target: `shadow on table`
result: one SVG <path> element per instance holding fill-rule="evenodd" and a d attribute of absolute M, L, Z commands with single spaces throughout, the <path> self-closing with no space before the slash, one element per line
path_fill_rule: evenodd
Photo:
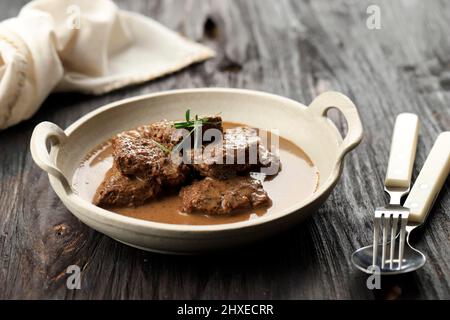
<path fill-rule="evenodd" d="M 232 268 L 236 268 L 239 261 L 239 268 L 251 268 L 262 263 L 267 267 L 274 266 L 279 266 L 281 262 L 289 257 L 294 257 L 299 254 L 302 256 L 314 256 L 314 243 L 310 233 L 310 227 L 311 219 L 308 219 L 301 224 L 276 235 L 270 236 L 262 240 L 248 244 L 229 248 L 203 254 L 189 256 L 165 255 L 164 258 L 175 263 L 182 262 L 203 265 L 207 262 L 211 266 L 212 264 L 223 267 L 228 266 Z"/>

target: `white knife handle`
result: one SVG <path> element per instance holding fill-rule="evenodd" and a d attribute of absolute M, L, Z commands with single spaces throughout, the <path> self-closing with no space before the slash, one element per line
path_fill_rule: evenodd
<path fill-rule="evenodd" d="M 388 167 L 385 180 L 385 186 L 389 188 L 409 188 L 410 186 L 412 172 L 416 151 L 419 129 L 419 121 L 417 115 L 410 113 L 402 113 L 397 116 L 392 137 L 392 139 Z"/>
<path fill-rule="evenodd" d="M 426 220 L 427 216 L 445 181 L 450 172 L 450 131 L 447 131 L 440 134 L 432 148 L 418 176 L 410 193 L 405 202 L 405 207 L 409 208 L 410 210 L 409 220 L 413 222 L 422 223 Z"/>

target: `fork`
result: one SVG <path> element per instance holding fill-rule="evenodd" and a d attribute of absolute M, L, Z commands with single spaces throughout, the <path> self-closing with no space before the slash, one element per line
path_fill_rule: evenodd
<path fill-rule="evenodd" d="M 384 184 L 385 190 L 390 196 L 389 204 L 383 207 L 376 208 L 375 212 L 374 221 L 373 252 L 372 265 L 376 266 L 381 264 L 381 269 L 385 269 L 388 239 L 390 233 L 390 239 L 389 266 L 392 270 L 394 264 L 395 246 L 398 226 L 400 223 L 400 238 L 398 256 L 398 268 L 401 268 L 403 258 L 407 223 L 409 214 L 409 210 L 401 205 L 401 200 L 404 195 L 408 194 L 410 187 L 412 170 L 416 152 L 419 128 L 419 121 L 417 115 L 410 113 L 402 113 L 397 116 L 392 137 L 388 166 Z M 378 246 L 380 231 L 382 236 L 381 263 L 378 263 Z"/>

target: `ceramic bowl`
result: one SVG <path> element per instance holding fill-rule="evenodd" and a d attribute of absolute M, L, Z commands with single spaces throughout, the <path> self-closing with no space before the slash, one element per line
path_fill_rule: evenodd
<path fill-rule="evenodd" d="M 325 201 L 336 184 L 342 171 L 344 156 L 356 146 L 362 139 L 363 130 L 356 107 L 348 97 L 336 92 L 325 92 L 318 96 L 308 107 L 295 101 L 276 95 L 249 90 L 208 88 L 169 91 L 139 96 L 108 104 L 84 116 L 64 130 L 49 122 L 43 122 L 36 126 L 31 139 L 31 151 L 33 159 L 49 176 L 50 184 L 65 206 L 84 223 L 98 231 L 128 245 L 146 250 L 168 253 L 185 254 L 199 253 L 251 242 L 281 231 L 310 215 Z M 306 152 L 319 170 L 320 180 L 317 190 L 306 199 L 300 199 L 294 206 L 279 212 L 274 212 L 255 219 L 234 223 L 204 226 L 167 224 L 142 220 L 121 215 L 98 207 L 78 196 L 71 183 L 75 171 L 90 150 L 119 132 L 162 119 L 178 119 L 185 111 L 187 107 L 194 108 L 198 114 L 215 114 L 219 112 L 226 121 L 236 122 L 268 130 L 277 128 L 281 136 L 293 142 Z M 327 110 L 334 107 L 341 111 L 347 121 L 348 129 L 346 136 L 342 138 L 336 127 L 326 114 Z M 46 144 L 51 140 L 51 147 L 49 152 Z"/>

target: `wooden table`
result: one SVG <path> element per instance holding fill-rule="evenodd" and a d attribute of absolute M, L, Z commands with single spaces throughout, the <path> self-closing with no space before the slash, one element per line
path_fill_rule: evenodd
<path fill-rule="evenodd" d="M 215 1 L 137 0 L 116 2 L 122 8 L 140 12 L 191 38 L 215 49 L 219 55 L 214 59 L 191 67 L 159 80 L 131 87 L 100 96 L 90 96 L 72 93 L 51 95 L 33 118 L 0 133 L 0 298 L 33 298 L 81 299 L 85 298 L 152 299 L 192 298 L 295 299 L 362 299 L 389 298 L 450 299 L 450 250 L 449 241 L 450 185 L 447 181 L 424 228 L 416 232 L 415 245 L 426 254 L 428 261 L 424 268 L 414 273 L 382 280 L 382 290 L 366 289 L 366 276 L 353 268 L 349 257 L 355 249 L 371 242 L 373 208 L 387 200 L 382 188 L 395 116 L 402 111 L 416 112 L 423 123 L 413 177 L 417 175 L 437 135 L 450 127 L 450 3 L 446 1 L 276 1 L 268 0 Z M 148 253 L 125 246 L 83 225 L 63 205 L 49 186 L 48 176 L 33 163 L 28 145 L 33 126 L 46 119 L 64 128 L 85 114 L 109 102 L 145 93 L 174 89 L 206 86 L 233 87 L 261 90 L 289 97 L 307 104 L 320 92 L 330 89 L 348 94 L 359 108 L 365 129 L 365 140 L 346 160 L 343 176 L 329 199 L 314 216 L 287 232 L 246 249 L 207 256 L 181 257 Z M 66 267 L 74 264 L 82 267 L 81 290 L 69 290 L 66 286 Z M 25 1 L 7 1 L 0 2 L 0 19 L 15 16 Z M 370 4 L 379 5 L 381 29 L 369 29 L 366 22 L 370 15 L 366 11 Z M 343 117 L 332 115 L 340 127 L 345 127 Z"/>

